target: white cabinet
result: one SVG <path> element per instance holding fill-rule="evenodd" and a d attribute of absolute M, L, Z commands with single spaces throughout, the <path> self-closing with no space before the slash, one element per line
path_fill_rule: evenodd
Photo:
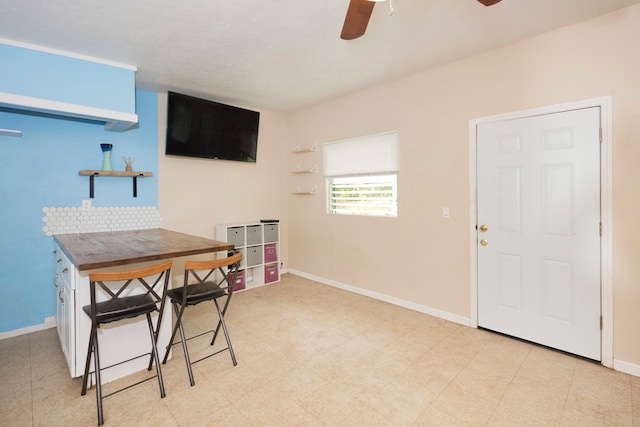
<path fill-rule="evenodd" d="M 54 281 L 56 296 L 56 326 L 60 342 L 72 377 L 83 376 L 91 327 L 91 320 L 83 310 L 83 306 L 90 305 L 90 289 L 88 271 L 79 271 L 58 245 L 54 251 L 55 275 Z M 142 317 L 112 324 L 102 325 L 99 331 L 101 365 L 103 366 L 102 379 L 103 383 L 146 369 L 149 359 L 138 355 L 149 352 L 151 346 L 146 318 Z M 158 341 L 158 350 L 162 359 L 170 336 L 172 320 L 169 304 L 166 304 Z M 126 267 L 135 268 L 158 262 L 133 264 Z M 122 269 L 122 267 L 115 267 L 100 270 L 105 271 Z M 124 361 L 128 361 L 106 369 L 103 368 Z M 158 316 L 152 315 L 154 325 Z"/>
<path fill-rule="evenodd" d="M 76 347 L 75 318 L 75 277 L 76 273 L 75 268 L 59 247 L 54 250 L 55 275 L 54 280 L 56 304 L 56 326 L 61 346 L 69 368 L 71 375 L 74 376 L 76 363 L 75 359 Z"/>
<path fill-rule="evenodd" d="M 257 222 L 216 225 L 216 239 L 232 243 L 238 251 L 242 252 L 243 257 L 236 283 L 235 291 L 280 281 L 280 231 L 278 222 Z"/>

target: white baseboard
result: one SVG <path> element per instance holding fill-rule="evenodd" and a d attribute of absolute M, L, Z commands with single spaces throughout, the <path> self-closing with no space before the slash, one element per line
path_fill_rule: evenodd
<path fill-rule="evenodd" d="M 283 274 L 288 273 L 351 292 L 359 294 L 406 308 L 466 326 L 470 326 L 470 319 L 426 306 L 357 287 L 317 276 L 293 269 L 286 269 L 279 271 Z M 56 325 L 55 317 L 51 316 L 44 319 L 42 324 L 0 333 L 0 340 L 27 334 L 55 327 Z M 621 372 L 640 377 L 640 365 L 616 359 L 613 359 L 613 369 Z"/>
<path fill-rule="evenodd" d="M 44 322 L 41 324 L 28 327 L 5 332 L 0 333 L 0 340 L 28 334 L 36 332 L 55 327 L 56 325 L 55 316 L 44 318 Z"/>
<path fill-rule="evenodd" d="M 351 292 L 369 297 L 396 305 L 456 323 L 466 326 L 470 326 L 470 319 L 468 318 L 419 304 L 383 294 L 332 280 L 320 277 L 297 270 L 289 268 L 288 271 L 291 274 L 306 278 L 324 284 Z"/>
<path fill-rule="evenodd" d="M 615 359 L 613 361 L 613 369 L 617 371 L 623 372 L 631 375 L 640 377 L 640 365 L 635 364 Z"/>
<path fill-rule="evenodd" d="M 314 281 L 369 297 L 433 316 L 466 326 L 471 326 L 470 319 L 426 306 L 364 289 L 332 280 L 323 278 L 297 270 L 289 268 L 288 273 L 306 278 Z M 640 377 L 640 365 L 614 359 L 613 364 L 613 369 L 621 372 Z"/>
<path fill-rule="evenodd" d="M 55 316 L 51 316 L 44 319 L 43 329 L 47 329 L 51 328 L 56 327 L 56 321 Z"/>

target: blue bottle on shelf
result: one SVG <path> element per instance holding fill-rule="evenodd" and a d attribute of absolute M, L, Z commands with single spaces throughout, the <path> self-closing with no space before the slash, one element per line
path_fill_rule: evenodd
<path fill-rule="evenodd" d="M 103 153 L 103 157 L 102 170 L 105 171 L 111 171 L 113 170 L 111 161 L 112 145 L 113 144 L 109 144 L 104 143 L 100 144 Z"/>

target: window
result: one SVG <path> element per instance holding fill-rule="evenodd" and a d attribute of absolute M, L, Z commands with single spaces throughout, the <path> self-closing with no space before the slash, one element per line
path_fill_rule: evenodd
<path fill-rule="evenodd" d="M 343 141 L 323 144 L 323 172 L 327 186 L 327 209 L 329 213 L 341 214 L 397 217 L 397 132 L 391 132 Z"/>
<path fill-rule="evenodd" d="M 386 216 L 397 216 L 397 175 L 384 175 L 349 177 L 339 177 L 327 179 L 328 186 L 327 190 L 329 213 L 363 215 Z"/>

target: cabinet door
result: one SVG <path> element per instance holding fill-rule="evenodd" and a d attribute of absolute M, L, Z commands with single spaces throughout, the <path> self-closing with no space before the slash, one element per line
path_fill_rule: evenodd
<path fill-rule="evenodd" d="M 63 351 L 67 359 L 69 358 L 70 342 L 70 334 L 69 334 L 71 325 L 69 320 L 70 316 L 70 307 L 71 307 L 69 295 L 69 290 L 67 286 L 63 286 L 61 289 L 62 291 L 60 295 L 59 300 L 61 300 L 62 308 L 62 327 L 64 331 L 64 336 L 62 342 Z"/>
<path fill-rule="evenodd" d="M 54 253 L 54 283 L 56 315 L 56 327 L 61 347 L 69 368 L 72 377 L 77 376 L 75 362 L 76 358 L 75 351 L 75 278 L 76 269 L 58 246 Z"/>
<path fill-rule="evenodd" d="M 64 306 L 62 302 L 64 300 L 60 297 L 62 291 L 62 281 L 57 271 L 54 280 L 55 290 L 56 312 L 56 327 L 60 342 L 63 347 L 63 352 L 65 352 L 63 343 L 65 342 L 64 319 Z"/>
<path fill-rule="evenodd" d="M 71 373 L 73 374 L 73 367 L 75 367 L 75 320 L 74 301 L 75 291 L 67 284 L 61 280 L 57 297 L 57 307 L 59 304 L 59 315 L 56 320 L 57 320 L 59 335 L 61 346 Z"/>

